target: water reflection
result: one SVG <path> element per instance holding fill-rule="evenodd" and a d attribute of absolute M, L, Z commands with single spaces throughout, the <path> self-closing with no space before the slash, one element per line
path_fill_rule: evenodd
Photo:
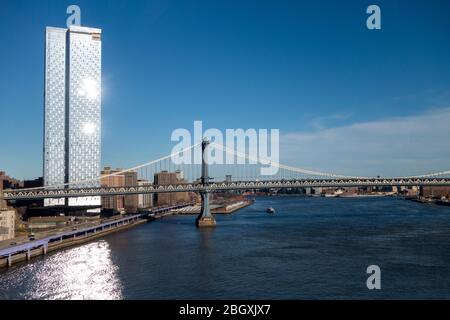
<path fill-rule="evenodd" d="M 18 266 L 4 274 L 0 274 L 0 288 L 6 292 L 2 298 L 17 299 L 98 299 L 105 300 L 122 299 L 122 285 L 117 275 L 118 267 L 113 264 L 111 257 L 111 250 L 108 243 L 104 241 L 100 241 L 58 252 L 39 261 L 23 266 Z M 21 296 L 9 296 L 8 291 L 23 292 Z M 22 290 L 13 290 L 18 285 Z"/>
<path fill-rule="evenodd" d="M 214 229 L 198 229 L 194 227 L 194 217 L 188 216 L 169 217 L 109 236 L 105 240 L 55 253 L 27 264 L 18 264 L 9 269 L 0 269 L 0 299 L 280 299 L 393 299 L 449 299 L 450 280 L 448 276 L 450 256 L 450 218 L 448 207 L 428 205 L 393 198 L 353 199 L 332 198 L 260 197 L 255 204 L 232 215 L 217 215 L 218 227 Z M 366 267 L 379 262 L 383 273 L 382 290 L 374 292 L 366 288 Z M 277 215 L 267 215 L 267 207 L 277 208 Z"/>

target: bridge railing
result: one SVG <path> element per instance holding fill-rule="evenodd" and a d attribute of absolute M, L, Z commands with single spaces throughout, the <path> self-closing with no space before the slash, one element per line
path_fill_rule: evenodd
<path fill-rule="evenodd" d="M 48 198 L 64 198 L 90 196 L 106 196 L 125 195 L 148 194 L 190 192 L 246 190 L 276 189 L 291 188 L 328 187 L 358 187 L 381 186 L 450 186 L 450 178 L 370 178 L 366 179 L 298 179 L 266 180 L 244 181 L 232 181 L 212 182 L 205 185 L 201 183 L 190 183 L 170 185 L 156 185 L 117 187 L 80 188 L 74 189 L 23 191 L 19 189 L 15 190 L 4 190 L 3 195 L 5 200 L 43 199 Z"/>

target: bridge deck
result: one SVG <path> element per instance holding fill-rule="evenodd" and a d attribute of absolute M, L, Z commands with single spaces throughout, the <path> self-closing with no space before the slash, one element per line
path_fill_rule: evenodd
<path fill-rule="evenodd" d="M 129 195 L 161 193 L 188 192 L 203 192 L 207 191 L 212 192 L 219 191 L 242 190 L 279 189 L 290 188 L 325 187 L 357 187 L 380 186 L 450 186 L 450 178 L 369 178 L 365 179 L 319 179 L 285 180 L 249 181 L 223 182 L 219 183 L 199 184 L 161 185 L 136 186 L 122 187 L 106 187 L 67 189 L 21 190 L 3 190 L 3 200 L 27 200 L 53 198 L 68 198 L 77 197 L 100 196 Z"/>

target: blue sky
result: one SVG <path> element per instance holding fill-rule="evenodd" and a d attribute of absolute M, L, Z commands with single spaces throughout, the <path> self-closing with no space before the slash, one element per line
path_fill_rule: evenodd
<path fill-rule="evenodd" d="M 450 168 L 450 129 L 445 125 L 450 119 L 450 2 L 445 0 L 417 1 L 266 1 L 262 0 L 148 1 L 103 0 L 77 1 L 36 1 L 0 0 L 0 117 L 2 137 L 0 153 L 0 168 L 19 178 L 32 178 L 42 174 L 43 91 L 44 83 L 44 26 L 65 26 L 67 5 L 78 4 L 82 11 L 82 25 L 103 28 L 103 132 L 102 151 L 103 164 L 121 167 L 136 165 L 168 153 L 175 144 L 169 140 L 175 128 L 193 129 L 193 120 L 202 120 L 205 128 L 279 128 L 282 136 L 281 161 L 293 165 L 345 174 L 413 174 Z M 382 30 L 371 31 L 366 28 L 366 7 L 371 4 L 380 5 L 382 13 Z"/>

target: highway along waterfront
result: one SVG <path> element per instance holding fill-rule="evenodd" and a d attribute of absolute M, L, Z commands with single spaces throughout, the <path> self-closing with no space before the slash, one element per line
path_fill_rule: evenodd
<path fill-rule="evenodd" d="M 147 221 L 142 215 L 136 214 L 114 219 L 101 223 L 84 224 L 71 230 L 68 227 L 66 231 L 56 232 L 52 234 L 30 241 L 26 239 L 5 247 L 0 247 L 0 267 L 11 267 L 15 263 L 23 261 L 30 261 L 32 258 L 47 254 L 49 252 L 76 245 L 84 243 L 112 233 L 127 229 Z"/>
<path fill-rule="evenodd" d="M 448 266 L 450 262 L 450 207 L 426 204 L 389 197 L 363 198 L 292 197 L 257 197 L 255 203 L 231 215 L 216 215 L 218 227 L 211 229 L 198 229 L 193 226 L 194 215 L 169 216 L 122 232 L 107 235 L 81 245 L 48 253 L 45 258 L 39 257 L 28 262 L 22 262 L 0 270 L 0 299 L 267 299 L 271 299 L 414 298 L 450 298 L 450 281 Z M 378 265 L 381 270 L 381 290 L 368 290 L 366 285 L 367 275 L 366 270 L 369 265 Z M 270 215 L 265 211 L 272 206 L 276 212 Z"/>

